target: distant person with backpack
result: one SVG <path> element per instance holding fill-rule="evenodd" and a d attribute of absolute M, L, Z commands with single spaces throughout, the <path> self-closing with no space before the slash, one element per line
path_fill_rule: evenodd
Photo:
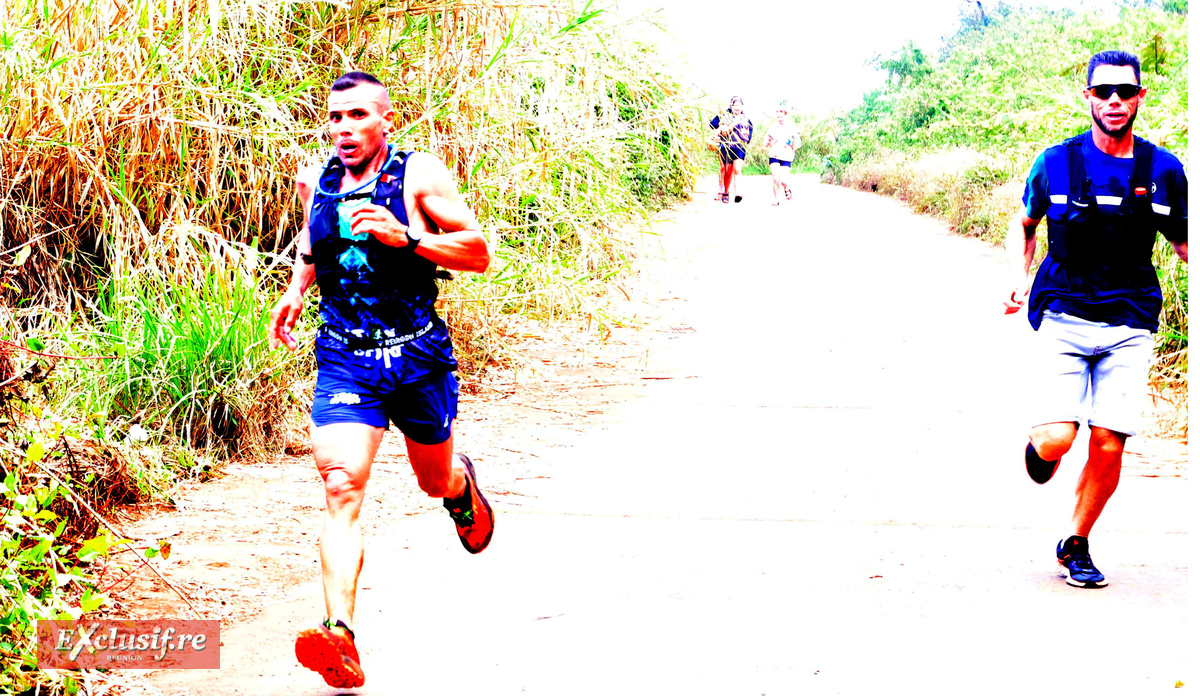
<path fill-rule="evenodd" d="M 774 206 L 780 205 L 780 193 L 790 200 L 793 195 L 788 181 L 795 150 L 799 143 L 793 124 L 787 120 L 791 109 L 782 101 L 776 111 L 775 120 L 768 131 L 765 144 L 769 159 L 769 166 L 773 180 Z"/>
<path fill-rule="evenodd" d="M 743 101 L 739 96 L 733 96 L 725 114 L 714 116 L 709 125 L 714 131 L 715 144 L 720 162 L 717 200 L 728 204 L 732 193 L 734 203 L 740 203 L 744 198 L 737 194 L 737 178 L 741 173 L 746 155 L 746 147 L 751 140 L 753 132 L 753 124 L 743 111 Z"/>
<path fill-rule="evenodd" d="M 1034 163 L 1024 193 L 1025 211 L 1012 222 L 1006 241 L 1014 283 L 1005 302 L 1005 313 L 1016 313 L 1028 302 L 1028 319 L 1037 333 L 1042 355 L 1034 374 L 1039 377 L 1033 394 L 1033 426 L 1024 452 L 1027 474 L 1039 484 L 1049 481 L 1073 443 L 1086 416 L 1090 431 L 1087 462 L 1078 481 L 1071 533 L 1057 545 L 1056 556 L 1069 585 L 1088 588 L 1105 587 L 1108 581 L 1091 559 L 1089 534 L 1119 483 L 1126 438 L 1137 433 L 1163 298 L 1151 255 L 1159 231 L 1187 263 L 1187 178 L 1177 157 L 1132 133 L 1132 127 L 1145 94 L 1138 57 L 1120 50 L 1095 54 L 1088 64 L 1086 97 L 1093 118 L 1090 130 L 1045 150 Z M 1029 273 L 1036 247 L 1036 230 L 1042 217 L 1048 217 L 1048 252 L 1030 283 Z"/>

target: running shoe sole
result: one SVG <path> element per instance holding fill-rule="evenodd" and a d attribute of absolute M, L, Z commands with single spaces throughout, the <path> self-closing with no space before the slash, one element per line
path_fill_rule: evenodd
<path fill-rule="evenodd" d="M 1108 586 L 1107 580 L 1099 581 L 1080 581 L 1073 578 L 1070 574 L 1069 570 L 1064 567 L 1061 572 L 1061 576 L 1065 578 L 1066 584 L 1075 587 L 1089 589 L 1098 589 Z"/>
<path fill-rule="evenodd" d="M 301 631 L 295 643 L 295 654 L 301 665 L 320 674 L 328 685 L 337 688 L 360 688 L 365 682 L 365 675 L 361 667 L 353 657 L 345 654 L 339 646 L 345 640 L 336 635 L 328 628 L 322 626 L 317 628 Z"/>

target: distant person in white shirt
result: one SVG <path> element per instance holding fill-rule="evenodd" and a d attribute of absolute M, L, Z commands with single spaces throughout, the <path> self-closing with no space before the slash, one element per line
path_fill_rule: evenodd
<path fill-rule="evenodd" d="M 782 101 L 776 111 L 775 120 L 769 128 L 765 144 L 768 153 L 770 170 L 773 178 L 774 206 L 780 205 L 780 192 L 790 201 L 792 193 L 788 180 L 795 150 L 799 143 L 794 124 L 787 119 L 791 109 Z"/>

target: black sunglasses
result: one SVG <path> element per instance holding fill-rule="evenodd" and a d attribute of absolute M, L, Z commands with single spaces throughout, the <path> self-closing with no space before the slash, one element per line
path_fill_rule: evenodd
<path fill-rule="evenodd" d="M 1100 84 L 1089 86 L 1087 89 L 1092 95 L 1099 99 L 1109 99 L 1115 91 L 1121 100 L 1127 100 L 1135 96 L 1142 90 L 1142 86 L 1138 84 Z"/>

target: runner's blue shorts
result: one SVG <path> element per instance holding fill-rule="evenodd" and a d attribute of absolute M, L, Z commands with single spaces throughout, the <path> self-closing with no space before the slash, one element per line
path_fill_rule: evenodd
<path fill-rule="evenodd" d="M 746 156 L 746 150 L 740 146 L 725 144 L 720 144 L 719 149 L 719 154 L 721 162 L 725 164 L 730 164 L 737 160 L 744 160 Z"/>
<path fill-rule="evenodd" d="M 791 168 L 791 161 L 786 161 L 776 158 L 769 158 L 769 164 L 778 164 L 786 168 Z"/>
<path fill-rule="evenodd" d="M 360 423 L 385 429 L 390 421 L 407 437 L 420 444 L 432 445 L 444 442 L 450 437 L 452 424 L 457 415 L 459 388 L 457 379 L 452 371 L 440 369 L 424 374 L 415 372 L 411 361 L 406 360 L 395 350 L 352 350 L 318 341 L 316 347 L 318 374 L 312 409 L 312 420 L 317 427 L 338 423 Z"/>

